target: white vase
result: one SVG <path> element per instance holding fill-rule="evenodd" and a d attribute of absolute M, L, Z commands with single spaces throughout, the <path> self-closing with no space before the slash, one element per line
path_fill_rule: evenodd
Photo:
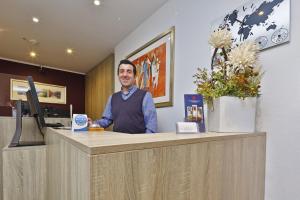
<path fill-rule="evenodd" d="M 209 108 L 207 113 L 208 121 L 208 131 L 219 132 L 255 132 L 255 123 L 256 107 L 257 97 L 248 97 L 244 99 L 245 100 L 235 97 L 224 96 L 214 100 L 213 105 L 213 109 Z"/>

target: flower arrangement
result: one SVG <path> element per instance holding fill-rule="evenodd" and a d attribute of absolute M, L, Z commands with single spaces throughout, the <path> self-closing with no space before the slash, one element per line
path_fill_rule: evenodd
<path fill-rule="evenodd" d="M 212 33 L 212 34 L 209 40 L 210 45 L 214 48 L 211 64 L 211 70 L 209 74 L 208 69 L 204 68 L 202 69 L 198 68 L 197 72 L 194 76 L 195 80 L 194 82 L 197 86 L 197 93 L 202 94 L 210 108 L 214 99 L 223 96 L 235 96 L 243 99 L 247 97 L 255 97 L 259 95 L 259 92 L 262 74 L 260 71 L 260 66 L 257 61 L 258 47 L 254 42 L 245 42 L 236 47 L 232 48 L 232 35 L 227 29 L 221 29 Z"/>

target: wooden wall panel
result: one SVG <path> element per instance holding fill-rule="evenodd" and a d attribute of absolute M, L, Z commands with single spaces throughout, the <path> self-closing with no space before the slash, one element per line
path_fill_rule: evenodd
<path fill-rule="evenodd" d="M 16 123 L 16 119 L 12 117 L 0 117 L 0 150 L 1 150 L 5 147 L 10 143 L 15 132 Z M 22 134 L 20 139 L 25 141 L 34 140 L 38 140 L 42 139 L 35 121 L 34 118 L 30 117 L 23 117 L 22 122 Z M 46 122 L 49 123 L 56 123 L 58 122 L 63 124 L 66 126 L 70 126 L 70 119 L 66 118 L 45 118 Z M 2 180 L 3 180 L 2 175 L 2 168 L 3 164 L 2 160 L 2 153 L 0 152 L 0 200 L 2 200 L 3 193 Z"/>
<path fill-rule="evenodd" d="M 91 156 L 91 200 L 154 200 L 258 200 L 264 200 L 265 166 L 265 136 L 259 136 L 257 137 L 251 137 L 213 141 L 192 144 L 178 145 L 149 149 L 95 155 Z"/>
<path fill-rule="evenodd" d="M 4 148 L 2 153 L 3 155 L 3 200 L 46 200 L 46 146 L 25 147 Z"/>
<path fill-rule="evenodd" d="M 102 116 L 107 100 L 114 90 L 114 55 L 112 54 L 97 66 L 87 73 L 85 83 L 86 87 L 85 92 L 85 108 L 87 115 L 93 119 L 93 120 L 98 119 Z"/>
<path fill-rule="evenodd" d="M 89 155 L 85 153 L 71 144 L 67 141 L 62 139 L 55 134 L 49 133 L 46 134 L 47 154 L 47 159 L 46 163 L 47 167 L 47 191 L 46 195 L 48 200 L 90 200 L 90 160 Z"/>

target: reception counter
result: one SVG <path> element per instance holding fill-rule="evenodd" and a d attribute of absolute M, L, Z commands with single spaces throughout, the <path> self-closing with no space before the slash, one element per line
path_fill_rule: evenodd
<path fill-rule="evenodd" d="M 48 127 L 46 137 L 46 192 L 45 199 L 52 200 L 186 200 L 264 200 L 265 161 L 266 149 L 266 133 L 221 133 L 187 134 L 164 133 L 150 134 L 128 134 L 112 132 L 89 132 L 73 133 L 67 130 L 56 130 Z"/>
<path fill-rule="evenodd" d="M 12 117 L 0 116 L 0 151 L 4 148 L 9 145 L 15 132 L 16 126 L 16 118 Z M 42 137 L 37 126 L 34 118 L 30 117 L 23 117 L 22 122 L 22 129 L 21 141 L 36 140 L 41 140 Z M 21 157 L 24 162 L 20 165 L 25 166 L 24 163 L 32 164 L 26 161 L 27 157 L 25 156 L 31 156 L 29 159 L 33 159 L 31 155 L 36 148 L 32 147 L 33 148 L 24 148 L 27 150 L 21 152 L 22 148 L 16 148 L 6 149 L 9 150 L 4 152 L 8 154 L 6 158 L 10 158 L 9 163 L 16 161 L 20 163 L 22 159 L 18 158 L 19 159 L 12 157 L 17 154 Z M 55 123 L 59 122 L 67 126 L 70 125 L 70 118 L 45 118 L 47 123 Z M 4 199 L 3 198 L 3 187 L 2 183 L 4 178 L 2 171 L 3 171 L 2 152 L 0 154 L 0 200 Z M 15 182 L 11 181 L 10 184 L 13 184 L 15 188 L 11 188 L 8 193 L 9 196 L 12 193 L 11 195 L 18 194 L 17 190 L 21 191 L 22 188 L 15 186 Z M 22 175 L 23 171 L 16 171 L 17 175 Z M 20 182 L 24 181 L 22 177 L 18 177 Z M 23 200 L 28 199 L 32 199 L 21 196 Z M 23 191 L 30 192 L 26 188 L 27 184 Z M 12 171 L 13 169 L 11 164 L 8 165 Z M 7 177 L 11 176 L 11 174 L 6 174 Z M 43 200 L 39 198 L 35 198 L 35 199 Z M 12 200 L 12 197 L 7 199 Z M 47 151 L 41 151 L 44 153 Z M 20 169 L 15 169 L 18 170 Z"/>

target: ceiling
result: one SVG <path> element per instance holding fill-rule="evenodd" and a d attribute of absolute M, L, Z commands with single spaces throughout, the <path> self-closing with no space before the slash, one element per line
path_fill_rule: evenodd
<path fill-rule="evenodd" d="M 95 6 L 92 0 L 6 0 L 0 0 L 0 57 L 15 60 L 32 63 L 43 66 L 81 73 L 86 73 L 114 51 L 114 47 L 132 31 L 166 2 L 168 0 L 102 0 L 100 6 Z M 32 50 L 37 51 L 37 57 L 31 58 L 28 53 Z M 72 48 L 74 52 L 71 56 L 66 53 L 66 48 Z M 39 20 L 39 23 L 34 23 L 31 19 L 36 16 Z"/>

